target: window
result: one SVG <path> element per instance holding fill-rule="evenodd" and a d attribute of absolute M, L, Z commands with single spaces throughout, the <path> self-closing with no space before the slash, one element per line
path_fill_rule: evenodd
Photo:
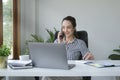
<path fill-rule="evenodd" d="M 12 36 L 13 32 L 13 0 L 4 0 L 2 1 L 3 7 L 2 11 L 3 9 L 3 44 L 7 45 L 11 50 L 11 56 L 8 57 L 12 58 L 13 52 L 13 34 Z"/>
<path fill-rule="evenodd" d="M 0 45 L 2 45 L 3 41 L 3 12 L 2 9 L 3 11 L 2 6 L 2 0 L 0 0 Z"/>
<path fill-rule="evenodd" d="M 19 15 L 20 11 L 19 6 L 20 2 L 19 1 L 21 0 L 0 0 L 0 45 L 5 44 L 11 48 L 11 53 L 13 53 L 12 56 L 13 59 L 19 59 L 20 47 L 20 40 L 19 42 L 20 38 L 20 28 L 19 30 L 20 26 L 20 19 L 19 21 L 20 17 Z"/>

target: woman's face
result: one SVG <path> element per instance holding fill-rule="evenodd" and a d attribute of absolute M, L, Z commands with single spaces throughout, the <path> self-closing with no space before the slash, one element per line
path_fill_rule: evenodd
<path fill-rule="evenodd" d="M 62 23 L 62 30 L 67 38 L 68 37 L 74 36 L 75 27 L 74 29 L 73 26 L 69 20 L 64 20 Z"/>

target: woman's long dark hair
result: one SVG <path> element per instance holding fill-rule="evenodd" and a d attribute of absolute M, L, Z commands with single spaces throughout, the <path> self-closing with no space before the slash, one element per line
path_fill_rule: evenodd
<path fill-rule="evenodd" d="M 71 16 L 68 16 L 64 18 L 63 17 L 62 24 L 64 20 L 66 20 L 70 21 L 72 25 L 75 30 L 74 33 L 75 38 L 76 36 L 76 19 L 75 18 Z"/>

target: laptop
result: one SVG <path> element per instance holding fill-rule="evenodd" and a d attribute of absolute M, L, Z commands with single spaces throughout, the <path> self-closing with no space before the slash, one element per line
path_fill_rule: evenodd
<path fill-rule="evenodd" d="M 69 68 L 68 62 L 67 59 L 67 54 L 65 44 L 61 44 L 49 43 L 42 43 L 34 42 L 30 42 L 28 45 L 30 52 L 30 58 L 32 59 L 33 67 L 45 68 L 60 69 L 64 69 L 68 70 Z"/>

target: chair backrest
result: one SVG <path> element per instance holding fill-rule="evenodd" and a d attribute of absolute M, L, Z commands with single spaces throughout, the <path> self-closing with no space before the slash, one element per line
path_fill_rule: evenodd
<path fill-rule="evenodd" d="M 88 33 L 85 31 L 77 31 L 75 37 L 84 41 L 85 42 L 87 47 L 88 47 Z"/>
<path fill-rule="evenodd" d="M 88 33 L 85 31 L 76 31 L 75 36 L 77 38 L 83 40 L 86 44 L 87 48 L 88 46 Z M 57 38 L 57 36 L 59 31 L 58 30 L 55 34 L 55 36 L 54 40 L 58 39 Z"/>

